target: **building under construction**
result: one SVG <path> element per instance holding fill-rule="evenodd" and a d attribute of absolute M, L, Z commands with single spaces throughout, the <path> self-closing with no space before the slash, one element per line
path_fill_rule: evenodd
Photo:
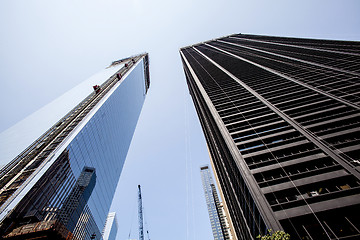
<path fill-rule="evenodd" d="M 12 159 L 1 160 L 5 165 L 0 171 L 0 238 L 9 239 L 102 239 L 102 232 L 117 184 L 147 91 L 149 87 L 149 63 L 147 53 L 122 60 L 113 62 L 110 66 L 85 82 L 86 89 L 76 89 L 74 96 L 83 94 L 81 101 L 74 103 L 65 116 L 56 122 L 44 133 L 34 141 L 22 152 Z M 74 98 L 62 99 L 63 106 Z M 33 123 L 28 128 L 34 128 L 43 127 Z M 54 106 L 48 114 L 50 115 L 58 109 Z"/>

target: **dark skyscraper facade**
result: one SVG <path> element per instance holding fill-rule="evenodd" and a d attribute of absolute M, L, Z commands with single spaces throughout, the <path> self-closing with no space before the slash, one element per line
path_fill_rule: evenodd
<path fill-rule="evenodd" d="M 360 239 L 360 233 L 360 80 L 360 42 L 290 38 L 237 34 L 182 48 L 180 52 L 189 89 L 206 138 L 216 177 L 238 239 L 253 239 L 259 234 L 265 234 L 267 229 L 283 230 L 291 235 L 291 239 Z"/>
<path fill-rule="evenodd" d="M 10 159 L 1 170 L 0 207 L 0 236 L 9 239 L 102 239 L 101 233 L 103 229 L 135 128 L 150 84 L 149 79 L 148 54 L 137 56 L 113 62 L 110 66 L 89 80 L 95 81 L 96 85 L 85 84 L 87 91 L 92 92 L 77 105 L 54 125 L 14 159 Z M 72 99 L 63 99 L 62 105 L 66 105 L 66 101 Z M 38 127 L 34 123 L 32 127 Z"/>

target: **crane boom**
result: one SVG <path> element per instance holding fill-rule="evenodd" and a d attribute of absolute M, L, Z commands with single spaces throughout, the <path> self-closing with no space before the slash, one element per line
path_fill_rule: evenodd
<path fill-rule="evenodd" d="M 138 186 L 138 211 L 139 227 L 139 240 L 144 240 L 143 225 L 143 210 L 142 205 L 141 188 L 139 184 Z"/>

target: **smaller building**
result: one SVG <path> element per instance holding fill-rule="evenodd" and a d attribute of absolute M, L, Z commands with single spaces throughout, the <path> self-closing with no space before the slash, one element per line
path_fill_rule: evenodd
<path fill-rule="evenodd" d="M 105 225 L 102 233 L 103 239 L 104 240 L 115 240 L 116 238 L 118 228 L 118 224 L 116 218 L 116 213 L 114 212 L 110 212 L 107 217 Z"/>
<path fill-rule="evenodd" d="M 227 222 L 222 203 L 220 202 L 211 174 L 210 170 L 208 166 L 202 166 L 200 170 L 205 196 L 213 234 L 215 240 L 224 240 L 231 239 L 229 228 L 229 224 Z"/>

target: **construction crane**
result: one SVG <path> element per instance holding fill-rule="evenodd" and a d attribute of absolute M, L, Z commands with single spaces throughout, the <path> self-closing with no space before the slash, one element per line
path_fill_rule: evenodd
<path fill-rule="evenodd" d="M 138 212 L 139 228 L 139 240 L 144 240 L 143 225 L 143 210 L 142 205 L 141 188 L 139 184 L 138 186 Z"/>
<path fill-rule="evenodd" d="M 139 240 L 144 240 L 144 234 L 143 217 L 143 208 L 142 203 L 141 188 L 139 184 L 138 187 L 138 211 L 139 229 Z M 150 240 L 149 232 L 148 230 L 146 231 L 147 235 L 147 239 Z M 148 229 L 147 224 L 145 219 L 145 224 L 147 229 Z"/>

